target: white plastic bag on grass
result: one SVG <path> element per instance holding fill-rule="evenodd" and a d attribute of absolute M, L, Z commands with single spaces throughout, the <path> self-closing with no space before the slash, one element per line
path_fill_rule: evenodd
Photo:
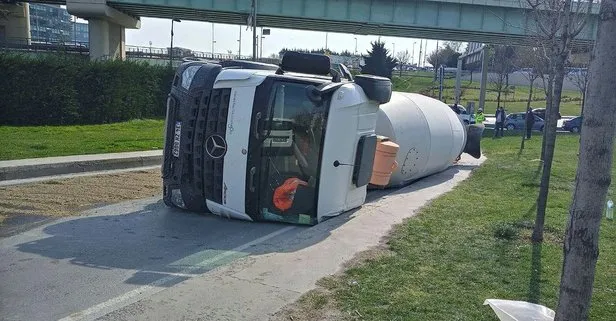
<path fill-rule="evenodd" d="M 500 321 L 553 321 L 555 316 L 555 312 L 547 307 L 541 305 L 520 301 L 492 299 L 486 299 L 483 305 L 489 305 L 494 310 Z"/>

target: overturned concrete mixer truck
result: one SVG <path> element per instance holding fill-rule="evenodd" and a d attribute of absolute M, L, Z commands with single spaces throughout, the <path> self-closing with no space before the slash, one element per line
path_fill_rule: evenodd
<path fill-rule="evenodd" d="M 363 205 L 370 186 L 382 188 L 400 186 L 448 168 L 463 151 L 480 158 L 479 135 L 467 128 L 445 103 L 417 94 L 392 92 L 390 79 L 367 75 L 352 76 L 345 66 L 333 71 L 328 57 L 287 51 L 279 66 L 246 61 L 188 62 L 181 65 L 176 72 L 167 104 L 163 171 L 163 201 L 169 206 L 232 218 L 256 221 L 277 221 L 311 225 Z"/>

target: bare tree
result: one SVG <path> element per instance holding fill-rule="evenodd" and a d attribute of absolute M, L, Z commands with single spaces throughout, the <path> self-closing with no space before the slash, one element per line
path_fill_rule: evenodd
<path fill-rule="evenodd" d="M 526 70 L 521 73 L 529 82 L 529 94 L 527 100 L 526 109 L 530 108 L 533 100 L 534 89 L 535 81 L 539 78 L 543 79 L 545 78 L 547 62 L 539 48 L 533 47 L 525 47 L 517 49 L 520 51 L 515 60 L 518 68 L 523 68 Z M 520 151 L 524 149 L 525 145 L 525 134 L 526 128 L 523 129 L 521 142 Z"/>
<path fill-rule="evenodd" d="M 508 75 L 513 71 L 515 63 L 514 61 L 515 57 L 515 51 L 514 47 L 508 46 L 493 46 L 491 55 L 490 68 L 493 73 L 491 77 L 491 83 L 497 93 L 497 109 L 501 104 L 501 96 L 503 91 L 508 89 L 507 83 Z"/>
<path fill-rule="evenodd" d="M 400 51 L 397 53 L 396 54 L 396 58 L 398 62 L 399 69 L 399 73 L 400 77 L 402 76 L 402 72 L 403 66 L 407 65 L 410 59 L 411 54 L 407 51 L 409 50 L 403 50 L 405 51 Z"/>
<path fill-rule="evenodd" d="M 589 79 L 589 74 L 588 69 L 584 68 L 580 68 L 580 69 L 569 72 L 567 76 L 574 84 L 577 87 L 581 94 L 581 114 L 583 114 L 584 110 Z"/>
<path fill-rule="evenodd" d="M 446 41 L 444 46 L 448 46 L 456 52 L 463 52 L 462 50 L 463 42 L 451 41 Z"/>
<path fill-rule="evenodd" d="M 616 116 L 613 112 L 613 104 L 616 100 L 616 90 L 614 90 L 613 77 L 616 72 L 616 0 L 602 0 L 597 38 L 590 67 L 590 77 L 588 89 L 588 105 L 584 115 L 583 124 L 584 129 L 581 133 L 580 156 L 577 171 L 573 196 L 564 244 L 564 257 L 560 288 L 559 300 L 554 321 L 583 321 L 588 319 L 597 259 L 599 254 L 598 239 L 603 207 L 611 180 L 613 145 L 616 123 Z"/>
<path fill-rule="evenodd" d="M 542 242 L 546 208 L 550 181 L 552 163 L 556 139 L 557 116 L 559 111 L 565 74 L 565 65 L 570 53 L 573 41 L 583 29 L 592 8 L 593 0 L 586 1 L 568 0 L 526 0 L 527 5 L 531 8 L 535 24 L 538 30 L 538 43 L 548 61 L 547 99 L 542 152 L 543 167 L 539 194 L 537 200 L 537 212 L 532 239 L 536 244 Z"/>

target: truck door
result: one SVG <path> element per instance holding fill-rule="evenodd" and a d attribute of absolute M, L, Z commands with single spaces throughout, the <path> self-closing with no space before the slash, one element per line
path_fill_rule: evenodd
<path fill-rule="evenodd" d="M 329 101 L 315 103 L 308 98 L 306 90 L 310 83 L 293 81 L 288 79 L 272 77 L 259 86 L 255 98 L 247 167 L 246 206 L 248 214 L 255 219 L 273 221 L 280 221 L 303 224 L 316 224 L 316 215 L 320 165 L 327 112 Z"/>

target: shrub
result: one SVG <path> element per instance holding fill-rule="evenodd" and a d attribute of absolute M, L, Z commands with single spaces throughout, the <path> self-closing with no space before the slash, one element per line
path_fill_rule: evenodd
<path fill-rule="evenodd" d="M 502 222 L 498 223 L 494 226 L 494 237 L 501 239 L 508 240 L 513 240 L 518 238 L 519 232 L 519 228 L 517 227 L 513 224 Z"/>
<path fill-rule="evenodd" d="M 0 53 L 0 125 L 53 125 L 76 124 L 97 124 L 123 121 L 140 118 L 153 118 L 164 117 L 166 97 L 170 88 L 173 72 L 170 68 L 151 65 L 144 63 L 125 61 L 104 61 L 90 62 L 82 57 L 68 56 L 43 56 L 35 58 L 12 54 Z"/>

